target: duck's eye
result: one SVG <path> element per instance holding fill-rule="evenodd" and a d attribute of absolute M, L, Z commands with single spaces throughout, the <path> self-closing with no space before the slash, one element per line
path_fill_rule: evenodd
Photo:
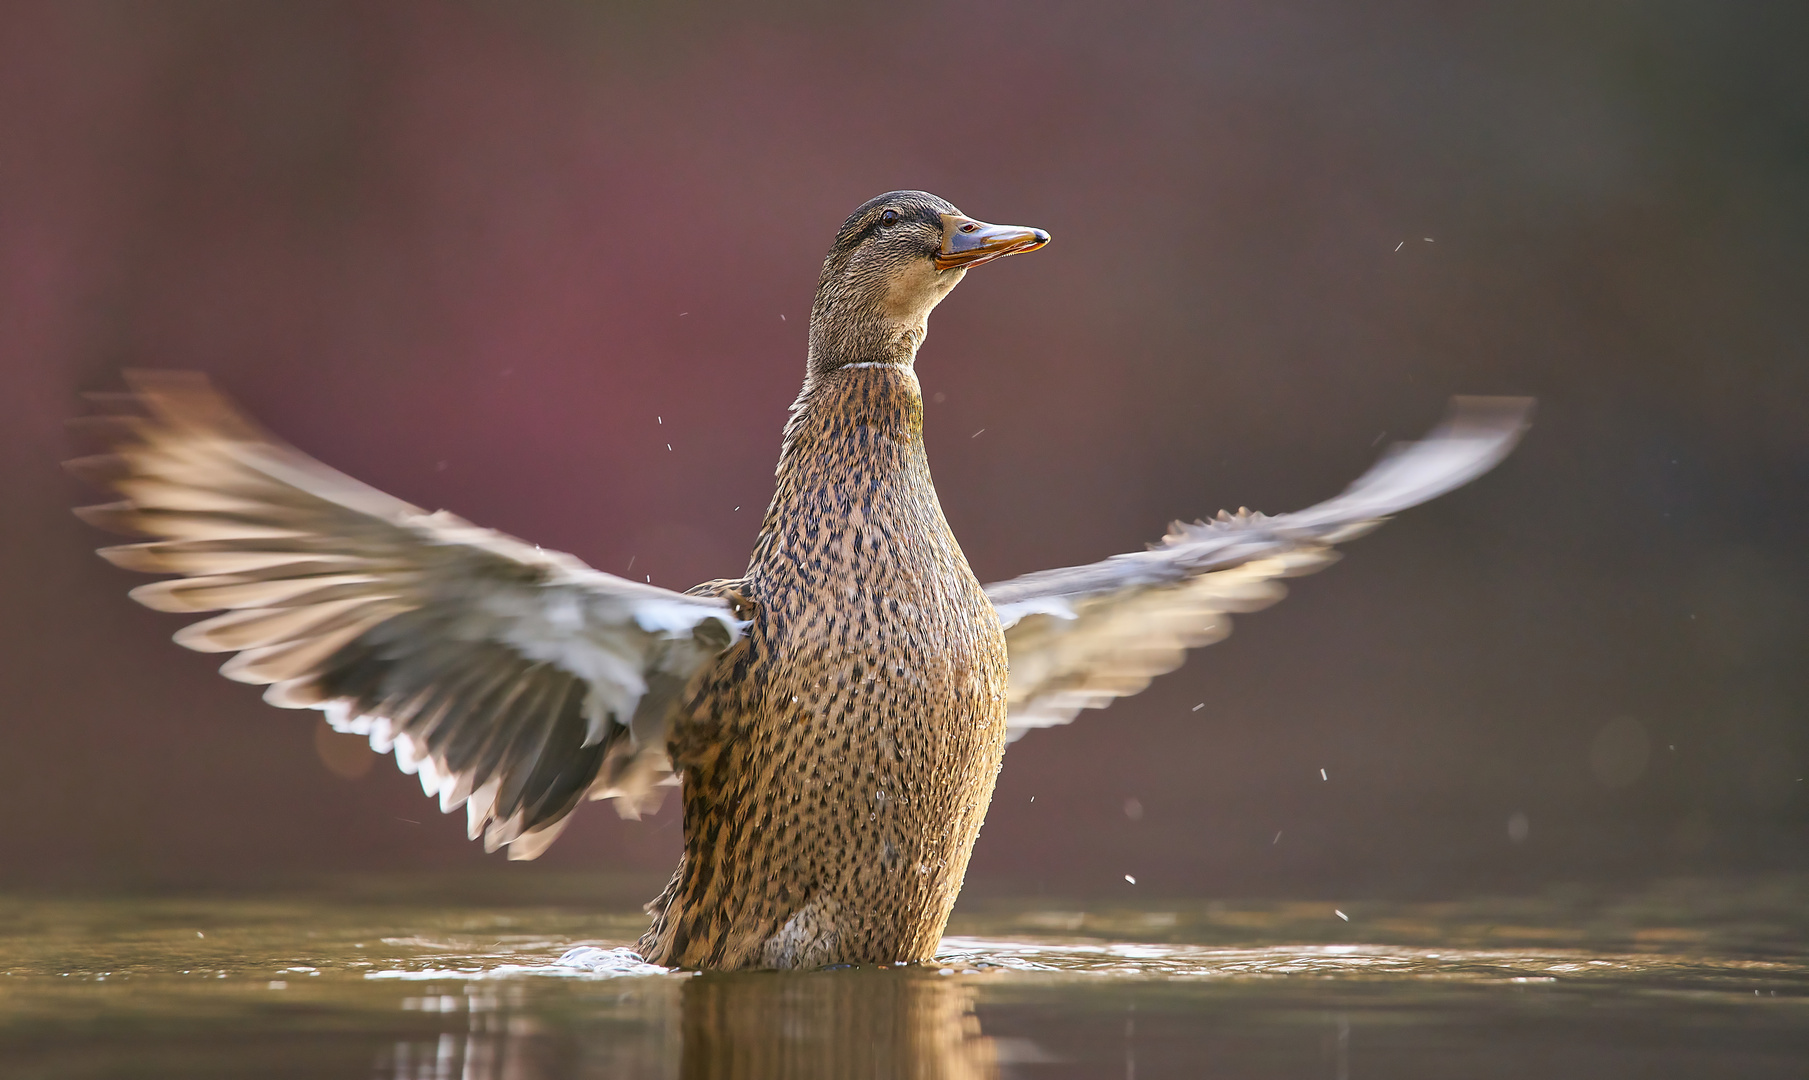
<path fill-rule="evenodd" d="M 897 222 L 900 216 L 897 210 L 891 209 L 887 209 L 881 214 L 880 219 L 881 223 L 889 225 Z"/>
<path fill-rule="evenodd" d="M 971 233 L 977 230 L 980 226 L 975 222 L 969 222 L 962 225 L 959 230 L 963 233 Z"/>

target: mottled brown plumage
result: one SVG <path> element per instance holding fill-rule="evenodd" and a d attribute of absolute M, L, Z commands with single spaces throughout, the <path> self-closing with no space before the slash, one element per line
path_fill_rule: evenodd
<path fill-rule="evenodd" d="M 999 622 L 941 513 L 923 444 L 923 402 L 912 364 L 930 313 L 963 273 L 934 268 L 951 205 L 919 193 L 891 193 L 860 208 L 844 227 L 825 262 L 813 313 L 807 380 L 786 431 L 774 493 L 744 579 L 715 586 L 752 606 L 745 640 L 718 659 L 673 730 L 673 759 L 684 788 L 686 845 L 675 879 L 657 903 L 641 952 L 656 963 L 688 967 L 785 967 L 930 958 L 952 908 L 996 778 L 1006 739 L 1007 659 Z"/>
<path fill-rule="evenodd" d="M 1006 733 L 1007 652 L 998 621 L 941 514 L 924 454 L 917 379 L 902 365 L 836 369 L 816 379 L 800 404 L 779 469 L 779 483 L 746 577 L 731 587 L 753 605 L 745 640 L 719 658 L 673 736 L 673 761 L 683 779 L 686 837 L 684 858 L 642 948 L 654 962 L 687 967 L 818 966 L 826 963 L 928 959 L 959 889 L 1001 762 Z"/>
<path fill-rule="evenodd" d="M 691 968 L 785 968 L 930 959 L 957 896 L 1008 740 L 1135 692 L 1229 629 L 1228 615 L 1272 604 L 1286 579 L 1329 564 L 1333 545 L 1482 474 L 1508 453 L 1526 425 L 1527 401 L 1462 398 L 1445 425 L 1423 442 L 1394 450 L 1341 496 L 1293 515 L 1240 515 L 1175 528 L 1150 550 L 980 588 L 942 514 L 924 453 L 922 399 L 912 366 L 931 311 L 972 266 L 1047 243 L 1042 231 L 983 224 L 924 192 L 890 192 L 863 205 L 843 226 L 826 258 L 812 314 L 806 380 L 785 431 L 776 491 L 745 574 L 679 594 L 595 571 L 570 558 L 400 501 L 333 471 L 255 427 L 195 375 L 132 372 L 133 394 L 106 400 L 113 453 L 71 464 L 122 500 L 79 512 L 96 525 L 149 539 L 101 552 L 123 568 L 178 575 L 132 591 L 157 610 L 224 613 L 184 628 L 176 639 L 192 649 L 236 653 L 222 673 L 267 687 L 272 705 L 321 709 L 335 728 L 365 735 L 450 810 L 465 807 L 471 836 L 518 859 L 538 856 L 588 796 L 636 817 L 673 781 L 683 788 L 685 852 L 640 947 L 649 961 Z"/>

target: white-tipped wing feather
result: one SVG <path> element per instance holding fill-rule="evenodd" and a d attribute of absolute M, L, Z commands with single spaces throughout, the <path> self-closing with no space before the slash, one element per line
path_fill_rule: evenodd
<path fill-rule="evenodd" d="M 465 805 L 472 836 L 517 858 L 533 858 L 556 836 L 581 797 L 614 797 L 623 813 L 635 817 L 670 773 L 665 750 L 666 716 L 694 672 L 738 638 L 741 625 L 719 597 L 685 595 L 601 573 L 564 554 L 548 552 L 441 512 L 427 513 L 327 467 L 261 432 L 196 375 L 147 371 L 128 376 L 134 391 L 124 401 L 149 415 L 106 418 L 125 436 L 110 455 L 71 462 L 73 470 L 114 488 L 125 500 L 78 511 L 90 523 L 151 540 L 100 552 L 125 569 L 183 575 L 132 590 L 141 604 L 170 612 L 227 612 L 182 628 L 175 640 L 197 651 L 236 653 L 221 670 L 235 680 L 270 686 L 265 699 L 278 706 L 321 708 L 334 728 L 366 735 L 378 752 L 391 752 L 446 812 Z"/>
<path fill-rule="evenodd" d="M 1032 728 L 1069 723 L 1081 709 L 1104 707 L 1114 699 L 1140 692 L 1154 677 L 1179 667 L 1188 649 L 1217 641 L 1230 632 L 1230 615 L 1267 607 L 1286 593 L 1279 580 L 1313 572 L 1338 559 L 1332 546 L 1374 529 L 1390 515 L 1453 490 L 1488 471 L 1512 450 L 1527 426 L 1533 402 L 1523 398 L 1457 398 L 1444 422 L 1420 442 L 1397 445 L 1340 496 L 1300 512 L 1272 517 L 1245 511 L 1190 525 L 1176 522 L 1162 541 L 1145 551 L 1125 554 L 1083 566 L 1039 572 L 985 587 L 1005 628 L 1010 661 L 1009 722 L 1013 739 Z"/>

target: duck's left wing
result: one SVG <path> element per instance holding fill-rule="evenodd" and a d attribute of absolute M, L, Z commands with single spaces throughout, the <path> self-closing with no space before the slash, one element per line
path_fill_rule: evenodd
<path fill-rule="evenodd" d="M 690 677 L 739 637 L 742 624 L 722 597 L 686 595 L 602 573 L 576 560 L 439 512 L 430 513 L 338 472 L 265 433 L 196 375 L 167 372 L 129 373 L 133 393 L 116 397 L 127 415 L 99 418 L 114 452 L 70 463 L 74 471 L 119 492 L 123 501 L 77 511 L 94 525 L 150 539 L 100 551 L 121 568 L 178 576 L 135 588 L 132 597 L 159 611 L 225 612 L 179 630 L 176 641 L 197 651 L 235 653 L 221 672 L 238 681 L 269 686 L 265 699 L 278 706 L 320 708 L 335 728 L 368 736 L 374 749 L 394 756 L 447 811 L 465 807 L 471 836 L 531 859 L 556 837 L 581 797 L 612 798 L 627 817 L 656 801 L 669 770 L 666 726 Z"/>
<path fill-rule="evenodd" d="M 1010 664 L 1008 724 L 1015 739 L 1030 729 L 1069 723 L 1082 709 L 1106 707 L 1113 699 L 1138 693 L 1156 676 L 1180 667 L 1188 649 L 1218 641 L 1230 632 L 1230 615 L 1262 609 L 1286 594 L 1280 579 L 1311 573 L 1338 559 L 1334 545 L 1367 533 L 1395 513 L 1444 494 L 1485 473 L 1509 454 L 1528 425 L 1531 398 L 1455 398 L 1444 422 L 1420 442 L 1397 445 L 1341 495 L 1303 511 L 1271 517 L 1246 510 L 1189 525 L 1178 522 L 1149 550 L 1115 556 L 1089 565 L 1040 572 L 986 586 L 1005 630 Z"/>

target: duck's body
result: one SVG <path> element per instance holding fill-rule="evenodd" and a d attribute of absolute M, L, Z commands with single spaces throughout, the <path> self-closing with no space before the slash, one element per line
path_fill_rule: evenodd
<path fill-rule="evenodd" d="M 907 364 L 878 363 L 838 368 L 812 380 L 794 414 L 778 472 L 778 486 L 744 579 L 715 586 L 745 598 L 752 618 L 743 640 L 716 660 L 674 730 L 673 763 L 683 781 L 685 853 L 641 949 L 652 962 L 683 967 L 790 967 L 930 958 L 953 905 L 1002 760 L 1006 736 L 1007 658 L 999 621 L 941 514 L 922 441 L 922 403 L 916 378 Z"/>
<path fill-rule="evenodd" d="M 637 816 L 675 775 L 683 789 L 684 854 L 640 947 L 649 961 L 685 968 L 785 968 L 930 959 L 960 889 L 1008 739 L 1134 692 L 1228 629 L 1227 613 L 1258 609 L 1282 595 L 1277 581 L 1331 562 L 1330 545 L 1487 471 L 1509 451 L 1525 425 L 1526 401 L 1472 399 L 1433 437 L 1392 454 L 1338 498 L 1296 514 L 1178 525 L 1152 550 L 980 587 L 943 516 L 926 460 L 915 358 L 931 312 L 972 266 L 1048 243 L 1041 230 L 985 225 L 926 192 L 889 192 L 855 210 L 827 255 L 812 312 L 806 381 L 785 432 L 776 491 L 743 578 L 710 582 L 683 595 L 598 572 L 572 559 L 399 501 L 324 466 L 260 431 L 195 376 L 138 372 L 125 403 L 146 413 L 114 431 L 114 453 L 71 463 L 124 500 L 80 511 L 91 523 L 152 539 L 101 552 L 125 568 L 180 575 L 132 591 L 160 611 L 227 612 L 179 631 L 177 641 L 199 651 L 236 652 L 221 672 L 268 688 L 271 704 L 323 710 L 335 729 L 366 735 L 450 809 L 465 807 L 472 837 L 532 859 L 554 840 L 581 799 L 612 798 L 625 816 Z"/>

